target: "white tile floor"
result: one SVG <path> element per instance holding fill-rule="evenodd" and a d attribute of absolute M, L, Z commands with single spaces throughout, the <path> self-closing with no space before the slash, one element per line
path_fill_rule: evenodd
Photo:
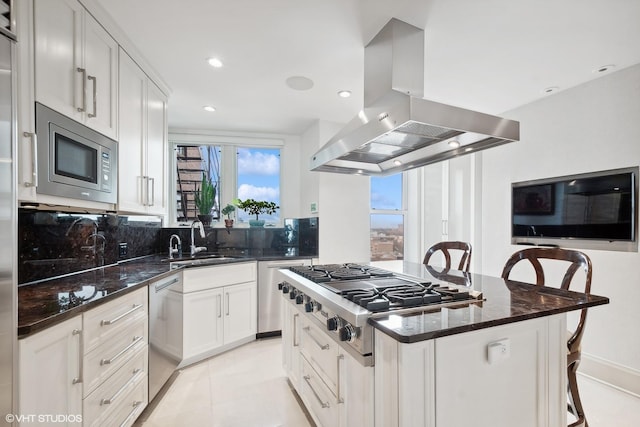
<path fill-rule="evenodd" d="M 278 337 L 256 341 L 184 369 L 151 411 L 145 411 L 135 426 L 160 427 L 190 426 L 197 427 L 307 427 L 311 426 L 290 389 L 281 366 L 281 341 Z M 589 378 L 579 376 L 580 391 L 590 427 L 640 427 L 640 398 L 620 391 Z"/>

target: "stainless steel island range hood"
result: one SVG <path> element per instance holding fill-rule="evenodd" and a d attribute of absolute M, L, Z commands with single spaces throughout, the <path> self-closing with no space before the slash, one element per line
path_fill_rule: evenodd
<path fill-rule="evenodd" d="M 424 87 L 424 31 L 393 17 L 365 48 L 364 83 L 364 109 L 317 152 L 311 157 L 311 170 L 366 175 L 387 175 L 519 140 L 519 122 L 422 99 Z"/>

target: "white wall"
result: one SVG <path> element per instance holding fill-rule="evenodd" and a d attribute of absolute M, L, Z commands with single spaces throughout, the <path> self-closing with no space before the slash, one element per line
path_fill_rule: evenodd
<path fill-rule="evenodd" d="M 300 181 L 301 185 L 300 202 L 302 211 L 308 212 L 310 202 L 317 202 L 319 222 L 319 263 L 368 262 L 370 258 L 369 177 L 309 171 L 309 158 L 336 133 L 344 125 L 322 121 L 317 121 L 302 136 Z"/>
<path fill-rule="evenodd" d="M 482 152 L 482 206 L 478 212 L 482 212 L 482 274 L 499 275 L 507 257 L 521 247 L 510 245 L 510 186 L 512 182 L 640 165 L 640 64 L 602 77 L 583 85 L 565 90 L 542 100 L 518 108 L 504 115 L 521 122 L 521 141 Z M 640 393 L 640 311 L 637 306 L 640 299 L 640 254 L 635 253 L 591 250 L 584 250 L 593 261 L 592 293 L 609 297 L 611 304 L 590 309 L 583 344 L 583 360 L 581 371 L 614 383 L 624 376 L 635 381 L 634 393 Z M 628 389 L 630 384 L 617 384 Z"/>

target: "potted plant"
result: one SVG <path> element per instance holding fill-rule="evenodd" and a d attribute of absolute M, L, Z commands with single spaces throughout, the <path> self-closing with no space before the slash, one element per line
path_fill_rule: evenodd
<path fill-rule="evenodd" d="M 263 227 L 265 222 L 265 221 L 259 219 L 259 214 L 273 214 L 279 207 L 273 202 L 261 201 L 257 201 L 253 199 L 247 199 L 238 203 L 238 207 L 243 210 L 252 215 L 256 215 L 255 220 L 249 220 L 250 227 Z"/>
<path fill-rule="evenodd" d="M 228 204 L 222 209 L 221 213 L 227 216 L 228 217 L 224 220 L 225 222 L 225 227 L 229 228 L 233 227 L 234 220 L 231 218 L 231 214 L 235 211 L 236 207 L 232 204 Z"/>
<path fill-rule="evenodd" d="M 211 212 L 215 204 L 216 188 L 211 179 L 206 173 L 203 173 L 200 188 L 196 188 L 194 196 L 194 201 L 199 213 L 198 217 L 205 227 L 206 226 L 210 225 L 212 218 Z"/>

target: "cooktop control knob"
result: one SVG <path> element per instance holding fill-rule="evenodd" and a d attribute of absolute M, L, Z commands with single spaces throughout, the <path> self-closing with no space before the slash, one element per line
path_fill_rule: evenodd
<path fill-rule="evenodd" d="M 305 312 L 309 313 L 313 312 L 314 308 L 314 302 L 310 300 L 309 301 L 305 303 Z"/>
<path fill-rule="evenodd" d="M 355 339 L 357 335 L 357 333 L 355 329 L 352 325 L 348 324 L 345 325 L 345 326 L 339 329 L 339 339 L 342 341 L 351 342 L 355 341 Z"/>
<path fill-rule="evenodd" d="M 331 331 L 336 330 L 338 329 L 339 325 L 339 319 L 336 315 L 336 317 L 334 317 L 327 319 L 327 329 Z"/>
<path fill-rule="evenodd" d="M 281 289 L 283 293 L 284 294 L 285 294 L 289 293 L 290 289 L 289 285 L 285 283 L 283 283 L 283 285 Z"/>
<path fill-rule="evenodd" d="M 295 299 L 299 292 L 298 290 L 294 289 L 292 289 L 289 293 L 289 298 L 293 300 L 294 299 Z"/>
<path fill-rule="evenodd" d="M 302 304 L 304 301 L 304 295 L 302 293 L 298 293 L 296 296 L 296 304 Z"/>
<path fill-rule="evenodd" d="M 285 284 L 285 282 L 281 282 L 279 283 L 278 284 L 278 289 L 281 290 L 282 290 Z"/>

